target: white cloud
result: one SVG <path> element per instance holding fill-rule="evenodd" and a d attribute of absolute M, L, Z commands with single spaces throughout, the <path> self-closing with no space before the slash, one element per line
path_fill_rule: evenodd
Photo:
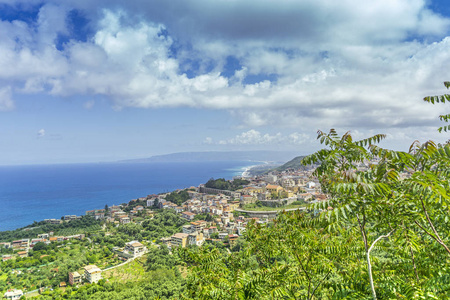
<path fill-rule="evenodd" d="M 40 138 L 44 137 L 46 132 L 45 133 L 45 129 L 40 129 L 37 133 L 38 138 Z"/>
<path fill-rule="evenodd" d="M 429 10 L 424 0 L 381 0 L 362 5 L 354 0 L 334 2 L 319 0 L 263 2 L 255 0 L 241 1 L 211 1 L 193 0 L 177 2 L 154 0 L 146 3 L 109 1 L 69 1 L 63 5 L 58 2 L 48 3 L 40 8 L 37 23 L 0 21 L 0 80 L 10 87 L 0 90 L 0 110 L 13 109 L 12 90 L 18 93 L 48 93 L 58 96 L 87 95 L 102 95 L 110 98 L 115 108 L 132 107 L 150 108 L 183 106 L 211 109 L 225 109 L 241 120 L 241 127 L 252 128 L 268 125 L 279 128 L 300 128 L 314 132 L 319 128 L 407 128 L 434 124 L 435 117 L 443 108 L 420 103 L 423 96 L 441 91 L 441 82 L 445 80 L 450 66 L 449 19 Z M 66 14 L 72 8 L 80 8 L 89 19 L 93 34 L 85 41 L 70 40 L 60 51 L 55 46 L 58 34 L 70 34 Z M 238 144 L 245 141 L 276 142 L 281 137 L 247 131 L 247 135 L 233 138 Z M 231 79 L 221 76 L 226 59 L 230 54 L 237 58 L 242 67 Z M 189 77 L 181 71 L 187 58 L 198 64 L 198 75 Z M 276 83 L 266 80 L 245 85 L 246 76 L 276 74 Z M 98 14 L 97 6 L 105 8 Z M 303 136 L 292 136 L 300 141 Z"/>
<path fill-rule="evenodd" d="M 14 103 L 11 97 L 12 97 L 11 89 L 10 87 L 0 88 L 0 111 L 8 111 L 14 109 Z"/>
<path fill-rule="evenodd" d="M 37 23 L 38 32 L 36 36 L 39 38 L 39 43 L 45 45 L 53 45 L 54 42 L 59 34 L 68 34 L 66 23 L 66 19 L 67 9 L 59 4 L 57 5 L 50 4 L 46 4 L 41 7 L 39 13 Z"/>
<path fill-rule="evenodd" d="M 288 138 L 289 141 L 294 144 L 301 144 L 309 140 L 309 135 L 297 133 L 293 133 L 289 135 Z"/>
<path fill-rule="evenodd" d="M 302 144 L 308 140 L 310 136 L 294 132 L 288 135 L 284 135 L 281 133 L 277 133 L 272 135 L 268 133 L 264 134 L 256 130 L 253 129 L 246 131 L 239 134 L 234 137 L 227 140 L 221 140 L 217 143 L 224 146 L 229 144 L 234 145 L 275 145 L 290 144 L 295 145 Z M 212 144 L 212 139 L 210 141 Z"/>

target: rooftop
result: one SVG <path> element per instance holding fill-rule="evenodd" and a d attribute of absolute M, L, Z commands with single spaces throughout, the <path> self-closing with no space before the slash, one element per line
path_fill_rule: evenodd
<path fill-rule="evenodd" d="M 187 238 L 188 236 L 188 234 L 182 233 L 174 233 L 176 234 L 172 235 L 172 237 L 183 239 L 183 238 Z"/>
<path fill-rule="evenodd" d="M 98 272 L 102 272 L 100 271 L 102 270 L 95 265 L 88 265 L 84 267 L 85 271 L 87 271 L 89 273 Z"/>

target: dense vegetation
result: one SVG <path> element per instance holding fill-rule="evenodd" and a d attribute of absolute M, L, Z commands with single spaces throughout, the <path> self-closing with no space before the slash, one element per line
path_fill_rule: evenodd
<path fill-rule="evenodd" d="M 228 181 L 223 178 L 216 179 L 212 178 L 205 184 L 205 187 L 218 189 L 223 190 L 227 190 L 234 191 L 240 189 L 245 185 L 249 184 L 250 182 L 244 179 L 235 179 L 231 181 Z"/>
<path fill-rule="evenodd" d="M 55 235 L 72 235 L 89 232 L 96 231 L 100 229 L 101 221 L 94 218 L 90 216 L 82 216 L 81 219 L 74 220 L 70 221 L 65 221 L 60 224 L 50 224 L 43 221 L 39 222 L 35 222 L 28 226 L 14 230 L 8 231 L 0 231 L 0 241 L 10 241 L 28 238 L 36 238 L 38 234 L 47 233 L 53 231 Z"/>
<path fill-rule="evenodd" d="M 178 205 L 179 206 L 183 205 L 181 204 L 183 203 L 190 199 L 190 197 L 186 190 L 184 190 L 177 192 L 173 192 L 167 195 L 166 194 L 165 200 L 169 201 Z"/>
<path fill-rule="evenodd" d="M 147 257 L 147 266 L 148 270 L 154 271 L 160 269 L 167 268 L 171 269 L 180 263 L 179 262 L 178 257 L 174 255 L 171 255 L 169 249 L 164 245 L 158 247 L 152 247 L 149 251 Z"/>
<path fill-rule="evenodd" d="M 91 236 L 93 241 L 101 245 L 123 247 L 125 243 L 134 240 L 142 241 L 143 240 L 155 241 L 163 237 L 167 237 L 181 231 L 181 227 L 188 222 L 171 210 L 162 210 L 151 219 L 149 218 L 143 220 L 141 224 L 135 223 L 130 223 L 121 225 L 114 230 L 114 234 L 108 235 L 104 233 L 99 233 Z"/>
<path fill-rule="evenodd" d="M 394 151 L 375 146 L 385 135 L 378 135 L 355 142 L 348 132 L 341 137 L 332 129 L 328 134 L 319 131 L 318 139 L 327 147 L 303 159 L 304 164 L 320 163 L 316 171 L 323 188 L 330 194 L 331 199 L 316 205 L 315 209 L 307 213 L 296 212 L 283 214 L 277 218 L 272 226 L 254 224 L 247 226 L 247 246 L 242 251 L 231 254 L 208 248 L 189 250 L 183 255 L 192 267 L 187 283 L 186 295 L 190 298 L 203 299 L 414 299 L 446 299 L 450 297 L 450 251 L 449 247 L 450 227 L 448 215 L 450 206 L 450 145 L 437 145 L 431 141 L 423 144 L 415 142 L 408 152 Z M 376 164 L 370 162 L 375 158 L 379 159 Z"/>
<path fill-rule="evenodd" d="M 209 222 L 213 221 L 214 217 L 212 216 L 215 216 L 211 213 L 199 213 L 195 215 L 194 220 L 195 221 L 199 220 L 203 220 Z"/>
<path fill-rule="evenodd" d="M 31 289 L 41 286 L 58 286 L 60 282 L 67 281 L 68 272 L 77 270 L 83 266 L 94 263 L 103 268 L 111 264 L 115 264 L 119 263 L 118 259 L 113 257 L 113 254 L 108 247 L 104 246 L 93 247 L 87 239 L 83 241 L 75 240 L 55 243 L 57 242 L 46 245 L 42 243 L 31 251 L 28 257 L 22 258 L 18 258 L 1 262 L 0 269 L 0 291 L 15 287 Z"/>
<path fill-rule="evenodd" d="M 104 279 L 97 284 L 89 284 L 79 287 L 69 287 L 65 290 L 57 289 L 53 290 L 48 290 L 38 297 L 40 299 L 92 299 L 111 300 L 134 299 L 171 299 L 178 298 L 184 287 L 184 281 L 178 268 L 164 263 L 163 259 L 156 269 L 149 270 L 145 270 L 147 263 L 133 261 L 131 266 L 120 267 L 114 274 L 108 282 Z M 163 258 L 170 258 L 167 253 Z M 119 270 L 124 267 L 127 270 Z M 108 276 L 108 274 L 103 275 Z"/>
<path fill-rule="evenodd" d="M 147 220 L 142 223 L 143 230 L 143 238 L 150 240 L 154 240 L 159 239 L 163 237 L 168 237 L 178 232 L 181 232 L 181 227 L 188 222 L 175 213 L 169 210 L 164 210 L 157 214 L 153 219 Z"/>

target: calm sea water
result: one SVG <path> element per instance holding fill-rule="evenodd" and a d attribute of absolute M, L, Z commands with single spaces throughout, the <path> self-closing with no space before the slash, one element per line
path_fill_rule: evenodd
<path fill-rule="evenodd" d="M 35 221 L 39 221 L 49 218 L 59 218 L 66 214 L 84 215 L 86 210 L 102 208 L 106 205 L 120 204 L 150 194 L 172 191 L 176 189 L 194 186 L 204 183 L 212 177 L 229 179 L 242 173 L 245 167 L 254 164 L 250 162 L 239 162 L 230 162 L 132 163 L 84 164 L 58 165 L 16 166 L 0 166 L 0 231 L 13 229 L 28 225 Z"/>

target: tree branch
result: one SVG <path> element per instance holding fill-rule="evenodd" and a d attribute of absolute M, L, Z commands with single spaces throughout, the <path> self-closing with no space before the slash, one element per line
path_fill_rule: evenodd
<path fill-rule="evenodd" d="M 425 214 L 428 222 L 433 231 L 436 236 L 438 240 L 438 243 L 442 245 L 446 250 L 450 255 L 450 250 L 446 244 L 443 241 L 439 235 L 432 222 L 429 216 L 426 207 L 425 209 L 425 205 L 422 199 L 421 198 L 421 203 Z"/>
<path fill-rule="evenodd" d="M 367 253 L 370 254 L 371 251 L 376 243 L 383 238 L 386 238 L 390 236 L 395 230 L 395 229 L 393 230 L 387 234 L 385 235 L 379 236 L 372 244 L 369 249 Z"/>
<path fill-rule="evenodd" d="M 423 231 L 431 237 L 442 246 L 446 249 L 446 250 L 450 255 L 450 249 L 440 240 L 441 239 L 437 237 L 432 234 L 428 231 L 416 221 L 414 221 Z"/>
<path fill-rule="evenodd" d="M 361 222 L 358 214 L 356 214 L 356 215 L 360 229 L 363 239 L 365 247 L 366 253 L 368 249 L 367 238 L 364 230 L 364 226 Z"/>
<path fill-rule="evenodd" d="M 323 278 L 316 286 L 312 292 L 310 300 L 311 299 L 312 299 L 313 296 L 317 288 L 322 284 L 324 280 L 328 277 L 332 270 L 330 270 Z"/>
<path fill-rule="evenodd" d="M 375 240 L 367 251 L 366 255 L 368 267 L 368 271 L 372 294 L 374 300 L 377 300 L 377 298 L 373 280 L 371 264 L 370 257 L 370 253 L 377 242 L 383 238 L 386 238 L 390 236 L 395 230 L 392 230 L 392 231 L 385 235 L 380 236 Z"/>

